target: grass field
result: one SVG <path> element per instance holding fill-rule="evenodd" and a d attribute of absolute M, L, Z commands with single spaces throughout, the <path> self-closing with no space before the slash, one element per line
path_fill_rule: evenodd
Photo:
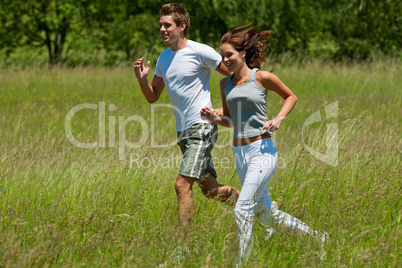
<path fill-rule="evenodd" d="M 165 267 L 232 267 L 235 258 L 237 242 L 233 208 L 210 199 L 205 199 L 198 188 L 194 187 L 197 211 L 193 225 L 184 238 L 177 231 L 177 202 L 173 186 L 180 162 L 179 148 L 174 145 L 175 137 L 173 113 L 165 106 L 152 106 L 145 101 L 130 68 L 18 68 L 8 67 L 0 70 L 0 267 L 51 266 L 81 267 L 156 267 L 161 264 Z M 300 218 L 315 229 L 328 232 L 330 236 L 326 262 L 321 262 L 317 253 L 318 244 L 308 237 L 296 235 L 279 228 L 275 236 L 266 242 L 262 226 L 255 227 L 254 249 L 247 267 L 307 267 L 316 266 L 339 267 L 398 267 L 402 266 L 401 193 L 401 100 L 402 70 L 400 62 L 388 61 L 362 65 L 333 65 L 316 62 L 299 65 L 277 65 L 275 73 L 298 95 L 298 103 L 274 137 L 279 152 L 279 165 L 270 183 L 271 195 L 281 209 Z M 240 188 L 230 146 L 230 132 L 220 127 L 221 134 L 213 155 L 220 182 Z M 329 124 L 337 127 L 338 140 L 337 165 L 331 166 L 319 160 L 306 150 L 307 146 L 319 152 L 326 151 L 326 131 Z M 282 100 L 270 92 L 268 96 L 268 116 L 272 117 L 281 108 Z M 179 265 L 172 256 L 175 247 L 184 244 L 190 248 L 185 260 Z M 220 107 L 218 83 L 221 77 L 215 72 L 211 78 L 213 104 Z M 326 119 L 325 106 L 338 101 L 338 114 Z M 303 128 L 304 121 L 319 110 L 322 120 Z M 92 144 L 94 148 L 77 148 L 77 141 Z M 164 91 L 158 104 L 169 104 L 168 96 Z M 76 142 L 69 142 L 68 135 L 75 138 Z M 142 145 L 131 149 L 129 144 Z"/>

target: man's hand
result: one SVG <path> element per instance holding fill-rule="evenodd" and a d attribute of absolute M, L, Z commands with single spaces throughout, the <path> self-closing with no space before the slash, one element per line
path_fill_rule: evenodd
<path fill-rule="evenodd" d="M 149 71 L 150 61 L 147 62 L 147 66 L 144 65 L 144 58 L 142 57 L 135 62 L 134 69 L 135 74 L 138 79 L 142 79 L 148 75 Z"/>
<path fill-rule="evenodd" d="M 200 112 L 201 112 L 201 118 L 205 120 L 207 120 L 214 124 L 216 124 L 215 120 L 219 120 L 220 118 L 220 116 L 215 113 L 215 110 L 213 110 L 208 107 L 203 107 L 205 108 L 202 108 Z"/>

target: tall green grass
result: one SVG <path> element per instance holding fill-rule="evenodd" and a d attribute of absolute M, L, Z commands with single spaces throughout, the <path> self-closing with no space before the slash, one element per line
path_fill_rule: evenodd
<path fill-rule="evenodd" d="M 177 229 L 177 202 L 173 186 L 181 159 L 179 147 L 153 148 L 152 144 L 175 143 L 174 116 L 167 108 L 150 106 L 144 99 L 130 68 L 9 68 L 0 71 L 0 267 L 27 266 L 105 266 L 154 267 L 161 264 L 165 267 L 231 267 L 235 260 L 237 243 L 235 222 L 231 207 L 203 197 L 199 188 L 194 187 L 197 210 L 195 220 L 184 236 Z M 361 65 L 340 65 L 310 62 L 274 66 L 276 74 L 298 95 L 298 104 L 274 136 L 279 152 L 279 165 L 270 183 L 271 196 L 279 205 L 280 209 L 298 217 L 315 229 L 328 232 L 330 236 L 325 263 L 319 260 L 317 243 L 308 237 L 303 237 L 279 228 L 275 236 L 266 242 L 262 226 L 256 225 L 253 253 L 246 267 L 317 266 L 366 266 L 397 267 L 401 265 L 401 113 L 401 63 L 388 61 Z M 65 120 L 70 109 L 84 103 L 106 106 L 106 146 L 87 149 L 75 147 L 66 137 Z M 220 182 L 240 188 L 230 147 L 230 131 L 220 128 L 221 134 L 213 155 Z M 72 135 L 82 142 L 98 142 L 99 124 L 99 110 L 85 109 L 77 113 L 72 119 Z M 306 151 L 304 144 L 324 153 L 326 125 L 337 122 L 339 146 L 337 167 L 327 165 Z M 145 133 L 139 122 L 130 122 L 125 129 L 126 140 L 135 143 L 146 135 L 147 143 L 139 148 L 126 148 L 124 158 L 119 157 L 119 115 L 128 118 L 135 115 L 141 117 L 150 126 L 153 121 L 155 132 Z M 268 93 L 268 117 L 278 113 L 283 101 L 273 93 Z M 213 72 L 211 83 L 214 107 L 220 106 L 219 81 L 222 77 Z M 190 249 L 183 262 L 178 263 L 172 255 L 176 247 L 185 244 Z M 326 119 L 324 107 L 337 100 L 339 107 L 337 118 Z M 302 130 L 303 122 L 317 110 L 324 119 Z M 158 103 L 169 103 L 168 95 L 164 91 Z M 109 104 L 115 104 L 115 110 L 110 111 Z M 109 142 L 115 138 L 115 145 Z"/>

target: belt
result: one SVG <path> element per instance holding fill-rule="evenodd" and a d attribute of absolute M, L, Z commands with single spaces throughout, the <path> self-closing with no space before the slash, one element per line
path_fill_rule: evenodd
<path fill-rule="evenodd" d="M 247 145 L 256 141 L 267 138 L 271 138 L 271 135 L 267 133 L 257 136 L 253 137 L 241 138 L 237 139 L 233 139 L 233 146 L 240 146 Z"/>

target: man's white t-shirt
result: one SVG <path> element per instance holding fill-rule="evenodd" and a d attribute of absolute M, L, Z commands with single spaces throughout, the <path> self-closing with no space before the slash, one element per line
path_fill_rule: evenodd
<path fill-rule="evenodd" d="M 201 119 L 200 112 L 201 108 L 206 106 L 212 108 L 209 85 L 210 75 L 210 71 L 216 69 L 223 58 L 212 48 L 206 45 L 188 39 L 186 47 L 177 51 L 173 51 L 169 48 L 165 50 L 160 54 L 156 67 L 155 75 L 164 79 L 164 83 L 167 88 L 170 99 L 174 107 L 173 109 L 176 120 L 176 130 L 181 131 L 185 130 L 195 123 L 203 122 L 204 124 L 209 122 Z"/>

